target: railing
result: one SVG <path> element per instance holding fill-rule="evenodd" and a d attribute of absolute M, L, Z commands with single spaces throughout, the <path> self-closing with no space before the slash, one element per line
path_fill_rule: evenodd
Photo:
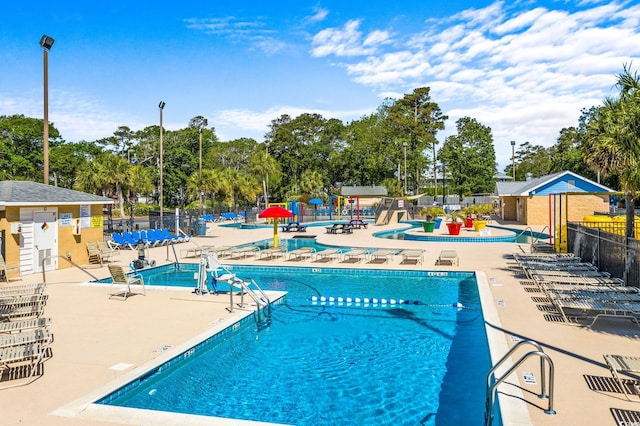
<path fill-rule="evenodd" d="M 269 298 L 253 279 L 247 281 L 239 279 L 233 282 L 241 287 L 241 300 L 239 305 L 240 309 L 245 307 L 244 300 L 244 293 L 248 294 L 252 299 L 256 305 L 255 318 L 258 325 L 262 327 L 270 325 L 271 317 L 271 304 Z M 230 305 L 229 312 L 234 312 L 233 293 L 230 287 Z M 255 290 L 249 287 L 249 285 L 254 285 Z"/>
<path fill-rule="evenodd" d="M 50 255 L 52 256 L 47 256 L 42 259 L 42 265 L 43 283 L 46 284 L 46 275 L 45 262 L 51 259 L 56 258 L 60 258 L 65 260 L 75 267 L 79 269 L 84 272 L 90 276 L 95 280 L 98 281 L 99 279 L 89 272 L 86 269 L 72 261 L 69 257 L 61 255 Z"/>
<path fill-rule="evenodd" d="M 536 356 L 540 357 L 540 374 L 541 390 L 538 398 L 549 398 L 548 408 L 544 410 L 545 414 L 553 415 L 557 413 L 553 408 L 554 366 L 550 357 L 544 353 L 539 343 L 529 340 L 522 340 L 508 351 L 491 369 L 487 376 L 487 380 L 485 422 L 485 426 L 490 426 L 493 421 L 493 411 L 495 403 L 495 396 L 497 388 L 509 375 L 527 359 L 532 356 Z M 501 366 L 516 350 L 526 344 L 534 346 L 537 350 L 529 352 L 524 355 L 515 363 L 500 377 L 492 384 L 491 381 L 497 368 Z M 546 377 L 545 360 L 549 365 L 549 379 L 548 390 L 546 385 L 547 382 Z"/>

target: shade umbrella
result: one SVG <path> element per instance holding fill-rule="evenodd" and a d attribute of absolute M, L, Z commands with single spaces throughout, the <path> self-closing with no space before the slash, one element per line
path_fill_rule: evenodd
<path fill-rule="evenodd" d="M 319 205 L 323 204 L 323 200 L 319 198 L 313 198 L 308 201 L 308 205 L 309 204 L 313 205 L 314 209 L 314 222 L 316 219 L 316 213 L 317 205 Z"/>
<path fill-rule="evenodd" d="M 258 216 L 259 218 L 274 219 L 274 247 L 278 247 L 278 219 L 283 218 L 290 218 L 294 215 L 288 210 L 282 207 L 278 206 L 272 206 L 260 212 Z"/>

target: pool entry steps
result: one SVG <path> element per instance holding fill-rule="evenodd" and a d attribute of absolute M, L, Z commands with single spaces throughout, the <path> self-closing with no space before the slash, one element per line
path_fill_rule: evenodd
<path fill-rule="evenodd" d="M 233 297 L 234 289 L 240 292 L 240 302 L 237 307 L 245 308 L 244 297 L 246 293 L 252 299 L 256 306 L 254 313 L 254 317 L 259 328 L 260 329 L 267 327 L 271 324 L 271 304 L 269 298 L 253 279 L 243 279 L 239 278 L 225 267 L 219 263 L 216 253 L 202 252 L 200 258 L 198 271 L 195 275 L 197 282 L 197 286 L 192 293 L 203 295 L 210 294 L 219 294 L 218 284 L 223 283 L 229 286 L 228 291 L 230 298 L 229 312 L 234 312 L 234 304 Z M 209 288 L 208 281 L 209 274 L 211 277 L 211 289 Z"/>

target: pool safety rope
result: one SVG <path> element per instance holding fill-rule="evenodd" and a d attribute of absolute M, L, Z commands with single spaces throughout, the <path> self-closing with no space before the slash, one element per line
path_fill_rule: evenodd
<path fill-rule="evenodd" d="M 462 303 L 458 302 L 451 304 L 429 304 L 415 300 L 391 299 L 380 298 L 340 297 L 312 296 L 309 300 L 314 305 L 326 305 L 349 306 L 353 305 L 358 306 L 379 305 L 383 306 L 390 305 L 420 305 L 436 307 L 448 307 L 465 308 Z"/>

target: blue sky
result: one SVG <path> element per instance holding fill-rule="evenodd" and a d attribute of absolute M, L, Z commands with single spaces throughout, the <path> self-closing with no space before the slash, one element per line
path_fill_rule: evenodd
<path fill-rule="evenodd" d="M 0 31 L 0 115 L 20 114 L 41 118 L 43 114 L 43 54 L 38 42 L 43 33 L 56 39 L 49 55 L 49 117 L 67 141 L 93 140 L 111 135 L 123 124 L 135 130 L 159 123 L 158 102 L 164 100 L 163 123 L 167 129 L 185 128 L 192 116 L 203 115 L 222 141 L 249 136 L 261 143 L 271 121 L 283 114 L 295 116 L 308 111 L 348 122 L 374 112 L 386 97 L 399 98 L 417 87 L 430 86 L 432 98 L 449 117 L 446 130 L 437 135 L 440 141 L 455 131 L 455 120 L 467 115 L 492 128 L 500 171 L 511 161 L 510 140 L 548 146 L 554 144 L 561 128 L 576 125 L 581 109 L 601 104 L 605 97 L 614 94 L 615 75 L 621 72 L 625 63 L 640 68 L 640 6 L 637 1 L 463 1 L 459 0 L 335 1 L 227 1 L 137 2 L 115 0 L 107 2 L 37 1 L 3 4 Z"/>

